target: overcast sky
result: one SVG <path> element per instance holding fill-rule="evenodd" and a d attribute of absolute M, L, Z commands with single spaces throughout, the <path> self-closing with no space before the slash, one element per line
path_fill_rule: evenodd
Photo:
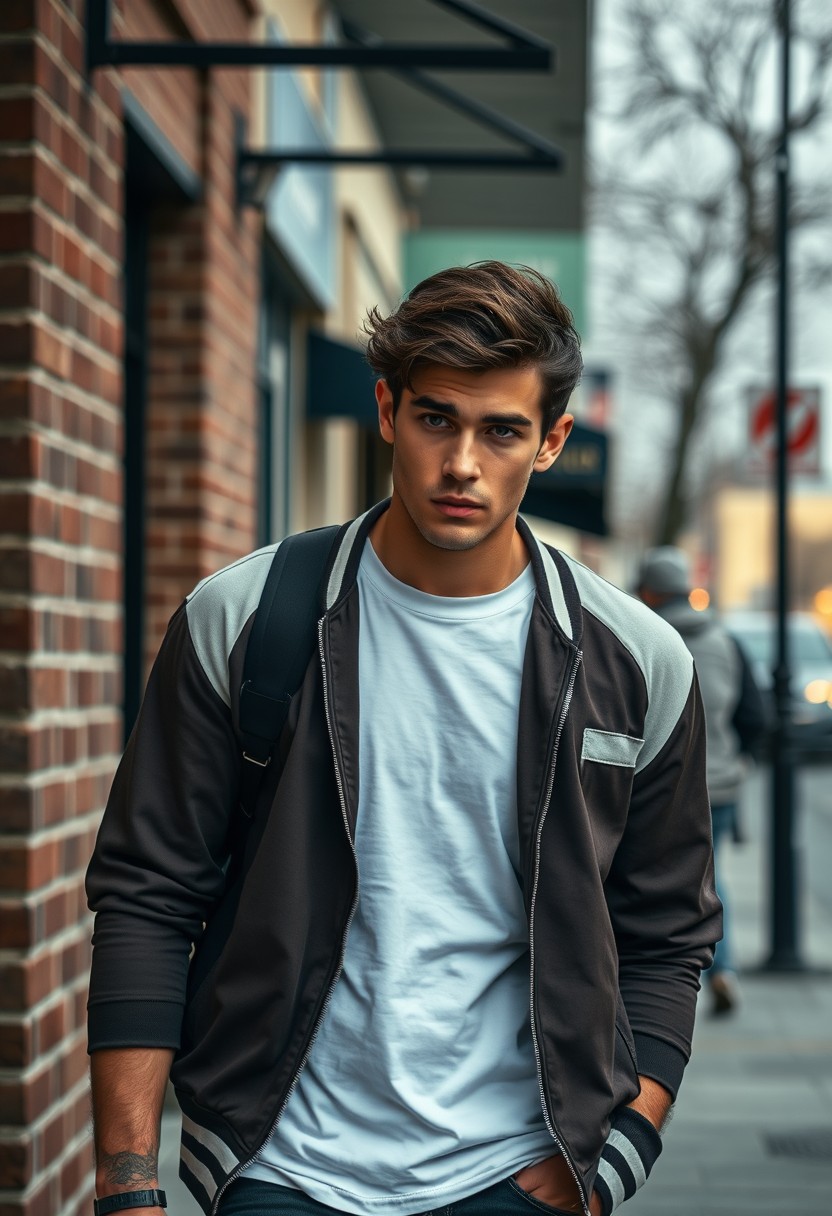
<path fill-rule="evenodd" d="M 604 267 L 622 255 L 615 238 L 590 227 L 589 287 L 590 321 L 586 351 L 589 364 L 611 364 L 617 376 L 614 386 L 615 412 L 611 428 L 618 433 L 614 511 L 629 519 L 641 511 L 646 485 L 657 486 L 657 455 L 669 441 L 672 416 L 667 407 L 655 400 L 637 375 L 626 375 L 614 352 L 616 332 L 615 312 L 603 289 Z M 766 368 L 774 376 L 774 301 L 769 291 L 738 330 L 730 344 L 730 357 L 713 388 L 710 421 L 702 436 L 696 463 L 700 468 L 717 454 L 742 454 L 745 446 L 748 388 L 764 380 Z M 824 472 L 832 474 L 832 306 L 829 292 L 793 298 L 791 383 L 821 385 L 824 414 Z M 612 90 L 608 73 L 621 54 L 620 22 L 624 0 L 595 0 L 594 90 L 595 99 L 590 118 L 590 150 L 593 157 L 609 155 L 618 131 L 614 120 L 602 115 L 611 106 Z M 832 172 L 832 123 L 827 123 L 824 134 L 794 142 L 794 175 Z M 777 59 L 772 55 L 768 70 L 770 78 L 761 101 L 774 117 L 779 106 Z M 800 61 L 794 63 L 797 96 L 801 88 Z"/>

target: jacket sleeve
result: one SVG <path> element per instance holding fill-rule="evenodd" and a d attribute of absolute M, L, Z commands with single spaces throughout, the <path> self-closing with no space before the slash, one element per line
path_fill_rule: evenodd
<path fill-rule="evenodd" d="M 223 888 L 229 828 L 237 797 L 240 758 L 229 709 L 204 672 L 190 634 L 187 609 L 184 603 L 172 619 L 152 671 L 139 717 L 116 774 L 87 876 L 87 895 L 95 917 L 89 1008 L 89 1049 L 133 1046 L 178 1048 L 190 951 Z"/>
<path fill-rule="evenodd" d="M 696 675 L 684 673 L 691 686 L 685 704 L 661 749 L 635 777 L 626 827 L 607 880 L 607 898 L 618 951 L 620 991 L 634 1035 L 639 1072 L 660 1082 L 675 1097 L 690 1050 L 701 969 L 710 965 L 714 943 L 722 936 L 721 905 L 715 892 L 710 810 L 705 778 L 705 722 Z"/>
<path fill-rule="evenodd" d="M 713 946 L 721 934 L 721 906 L 715 892 L 710 810 L 705 780 L 705 722 L 697 680 L 693 674 L 688 699 L 665 744 L 634 780 L 627 827 L 608 878 L 607 894 L 619 955 L 619 986 L 635 1039 L 638 1072 L 663 1084 L 675 1098 L 689 1055 L 701 969 L 711 962 Z M 604 1216 L 610 1215 L 644 1183 L 661 1151 L 661 1136 L 648 1120 L 629 1106 L 615 1111 L 595 1182 Z"/>

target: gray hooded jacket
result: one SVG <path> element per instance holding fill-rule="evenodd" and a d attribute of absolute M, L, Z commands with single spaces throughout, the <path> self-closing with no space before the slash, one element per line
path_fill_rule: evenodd
<path fill-rule="evenodd" d="M 740 740 L 732 720 L 740 700 L 742 685 L 742 666 L 737 644 L 711 611 L 695 611 L 684 597 L 662 605 L 657 612 L 678 631 L 692 655 L 699 681 L 705 714 L 707 743 L 707 785 L 712 806 L 736 802 L 748 763 L 742 754 Z"/>

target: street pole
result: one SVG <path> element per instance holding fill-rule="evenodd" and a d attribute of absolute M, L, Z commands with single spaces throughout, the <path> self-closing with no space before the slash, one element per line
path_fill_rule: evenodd
<path fill-rule="evenodd" d="M 797 853 L 794 838 L 794 803 L 795 779 L 791 729 L 790 660 L 787 624 L 789 607 L 788 496 L 788 457 L 787 410 L 789 355 L 789 155 L 791 0 L 779 0 L 779 18 L 781 37 L 781 137 L 776 160 L 778 232 L 778 284 L 776 314 L 777 375 L 776 528 L 777 579 L 776 584 L 776 663 L 773 672 L 776 719 L 774 728 L 772 764 L 771 867 L 771 952 L 764 966 L 767 971 L 792 972 L 805 969 L 799 948 Z"/>

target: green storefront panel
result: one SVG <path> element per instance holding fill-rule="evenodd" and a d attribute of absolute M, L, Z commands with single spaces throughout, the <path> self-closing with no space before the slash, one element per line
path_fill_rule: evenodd
<path fill-rule="evenodd" d="M 558 287 L 565 302 L 573 313 L 578 331 L 583 334 L 585 326 L 585 236 L 581 233 L 572 233 L 519 230 L 430 230 L 408 234 L 405 243 L 405 286 L 408 290 L 421 280 L 446 267 L 493 259 L 532 267 L 553 281 Z"/>

